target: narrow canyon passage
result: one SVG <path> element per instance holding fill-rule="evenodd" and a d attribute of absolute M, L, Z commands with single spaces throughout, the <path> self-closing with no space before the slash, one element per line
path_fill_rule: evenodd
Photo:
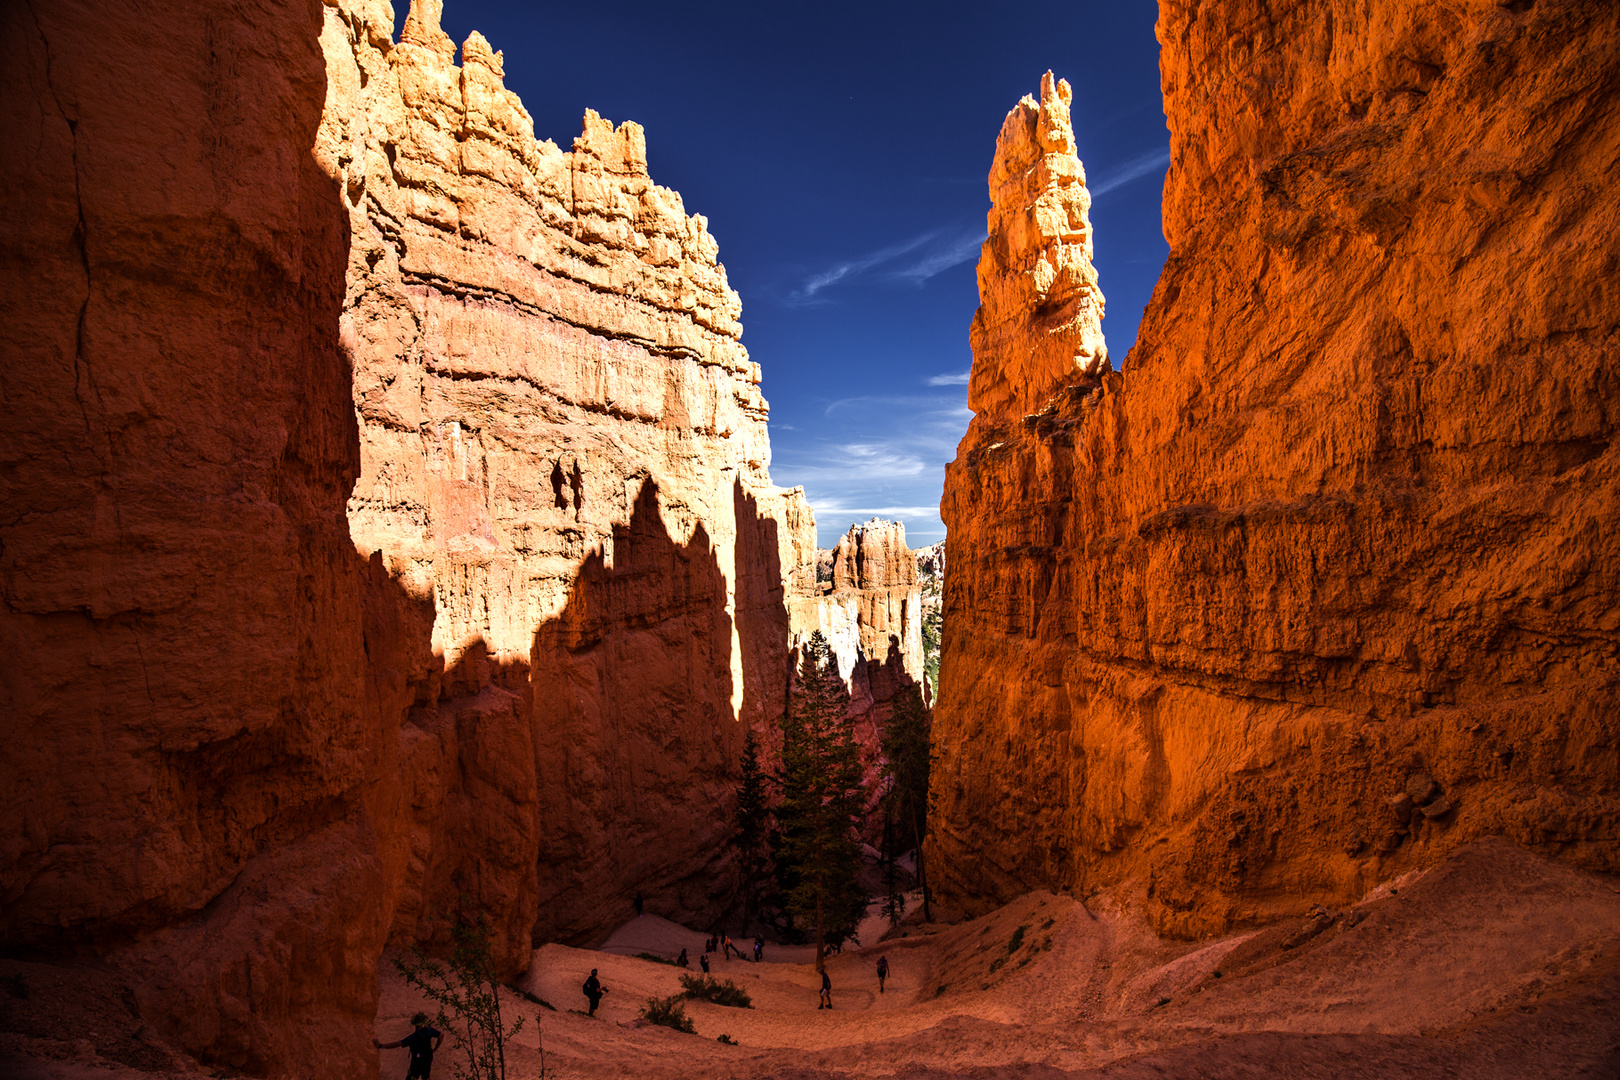
<path fill-rule="evenodd" d="M 796 305 L 901 253 L 978 257 L 970 368 L 928 379 L 965 390 L 938 511 L 950 540 L 911 547 L 901 505 L 819 536 L 815 494 L 774 477 L 764 356 L 743 345 L 743 306 L 707 217 L 655 178 L 646 129 L 588 109 L 567 147 L 543 138 L 483 33 L 450 39 L 441 0 L 214 0 L 175 12 L 37 0 L 0 9 L 0 334 L 7 441 L 0 469 L 0 633 L 11 654 L 0 698 L 11 750 L 0 762 L 0 1060 L 36 1078 L 397 1076 L 417 996 L 394 962 L 449 954 L 476 927 L 515 1036 L 507 1076 L 566 1076 L 1620 1076 L 1620 456 L 1620 202 L 1620 7 L 1605 0 L 1162 1 L 1156 31 L 1169 160 L 1161 217 L 1169 254 L 1132 346 L 1110 350 L 1099 261 L 1110 227 L 1080 154 L 1083 132 L 1115 123 L 1042 63 L 975 134 L 985 231 L 878 250 L 765 302 Z M 765 940 L 764 963 L 710 957 L 754 1007 L 686 1000 L 691 1034 L 646 1023 L 717 928 Z M 840 459 L 900 470 L 878 432 Z M 596 1017 L 584 1015 L 582 981 L 594 967 L 610 991 Z M 834 1007 L 816 1008 L 820 940 Z"/>

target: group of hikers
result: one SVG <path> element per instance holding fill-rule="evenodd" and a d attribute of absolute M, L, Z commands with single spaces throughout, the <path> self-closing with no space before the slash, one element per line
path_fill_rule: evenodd
<path fill-rule="evenodd" d="M 380 1049 L 406 1048 L 411 1051 L 406 1080 L 429 1080 L 433 1057 L 443 1038 L 442 1033 L 430 1026 L 426 1013 L 418 1012 L 411 1019 L 412 1033 L 395 1042 L 383 1043 L 373 1038 L 373 1046 Z M 735 955 L 737 959 L 747 959 L 724 932 L 706 939 L 704 952 L 700 956 L 701 969 L 706 973 L 710 970 L 709 953 L 722 949 L 725 956 Z M 587 1016 L 593 1016 L 608 990 L 600 981 L 597 968 L 591 970 L 581 989 L 588 1002 Z M 833 1008 L 831 978 L 823 967 L 818 998 L 818 1010 Z M 880 993 L 885 992 L 885 983 L 891 972 L 886 956 L 879 956 L 876 967 Z M 754 961 L 762 961 L 764 939 L 757 935 L 754 942 Z M 683 948 L 675 962 L 678 967 L 688 967 L 687 950 Z"/>

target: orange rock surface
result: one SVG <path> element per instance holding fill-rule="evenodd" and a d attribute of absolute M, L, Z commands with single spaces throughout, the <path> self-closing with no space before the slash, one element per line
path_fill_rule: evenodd
<path fill-rule="evenodd" d="M 1620 699 L 1620 465 L 1613 352 L 1620 337 L 1620 214 L 1611 195 L 1620 129 L 1620 8 L 1595 0 L 1502 4 L 1194 4 L 1166 0 L 1157 26 L 1172 153 L 1163 213 L 1171 253 L 1123 371 L 1055 386 L 1058 362 L 1032 372 L 1027 358 L 1050 341 L 1046 313 L 1003 252 L 1025 228 L 1000 179 L 1029 152 L 1006 131 L 1028 129 L 1029 102 L 1015 109 L 998 144 L 972 386 L 1027 385 L 1029 396 L 975 394 L 976 416 L 948 472 L 942 513 L 950 531 L 931 874 L 953 901 L 975 910 L 1039 885 L 1085 891 L 1130 878 L 1142 882 L 1160 929 L 1191 935 L 1339 901 L 1493 832 L 1591 868 L 1620 869 L 1620 752 L 1612 720 Z M 1060 115 L 1048 84 L 1040 109 Z"/>
<path fill-rule="evenodd" d="M 788 596 L 814 587 L 814 522 L 801 493 L 772 487 L 759 372 L 740 345 L 739 307 L 703 221 L 649 179 L 641 129 L 588 115 L 571 152 L 535 140 L 523 105 L 501 86 L 502 58 L 474 33 L 456 59 L 433 0 L 414 5 L 395 43 L 392 8 L 379 0 L 272 3 L 156 16 L 72 1 L 4 10 L 1 128 L 19 152 L 3 159 L 5 415 L 2 633 L 15 658 L 4 689 L 16 747 L 0 768 L 7 836 L 0 850 L 0 946 L 92 958 L 176 1053 L 255 1074 L 357 1076 L 377 1069 L 369 1043 L 377 962 L 386 944 L 443 943 L 449 918 L 484 911 L 508 975 L 525 966 L 533 940 L 583 940 L 623 921 L 638 890 L 652 911 L 701 923 L 730 902 L 729 801 L 745 724 L 766 728 L 783 709 L 789 655 Z"/>

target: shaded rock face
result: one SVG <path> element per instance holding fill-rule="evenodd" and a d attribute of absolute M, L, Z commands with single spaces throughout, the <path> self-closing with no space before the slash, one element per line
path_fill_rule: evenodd
<path fill-rule="evenodd" d="M 459 895 L 497 896 L 537 940 L 581 940 L 627 916 L 637 890 L 659 915 L 704 921 L 716 916 L 728 893 L 725 803 L 745 721 L 762 728 L 781 712 L 787 642 L 781 625 L 785 582 L 814 551 L 808 510 L 772 486 L 759 369 L 740 344 L 740 308 L 702 217 L 686 215 L 679 195 L 650 181 L 642 129 L 588 115 L 571 152 L 534 139 L 531 117 L 502 83 L 503 58 L 476 32 L 462 46 L 460 67 L 433 0 L 420 0 L 393 45 L 387 6 L 345 2 L 328 8 L 323 40 L 332 92 L 316 152 L 343 184 L 353 233 L 342 334 L 353 358 L 362 468 L 347 510 L 356 547 L 379 558 L 433 619 L 399 660 L 395 691 L 422 730 L 446 729 L 454 712 L 475 756 L 507 764 L 460 813 L 483 821 L 468 837 L 443 828 L 444 807 L 414 803 L 401 845 L 395 938 L 414 941 Z M 445 737 L 410 742 L 406 769 L 442 775 Z"/>
<path fill-rule="evenodd" d="M 640 128 L 588 117 L 572 152 L 535 142 L 523 106 L 501 86 L 501 56 L 473 34 L 457 67 L 431 1 L 414 7 L 396 44 L 386 2 L 222 4 L 160 17 L 70 1 L 0 11 L 0 126 L 19 153 L 3 158 L 5 414 L 2 632 L 15 657 L 2 702 L 17 735 L 0 777 L 8 830 L 0 856 L 0 948 L 94 957 L 177 1051 L 249 1073 L 348 1076 L 376 1071 L 368 1039 L 384 945 L 439 942 L 463 904 L 489 914 L 500 963 L 520 969 L 534 939 L 590 937 L 628 915 L 638 888 L 655 913 L 712 918 L 730 897 L 724 838 L 742 725 L 770 726 L 783 709 L 789 658 L 788 596 L 814 589 L 814 521 L 800 494 L 771 487 L 760 375 L 739 343 L 738 306 L 703 222 L 648 178 Z"/>
<path fill-rule="evenodd" d="M 985 397 L 948 473 L 942 513 L 950 531 L 931 870 L 942 890 L 972 908 L 1038 885 L 1081 889 L 1134 877 L 1143 883 L 1161 928 L 1187 935 L 1357 896 L 1371 883 L 1436 860 L 1469 838 L 1496 832 L 1589 867 L 1616 868 L 1620 770 L 1612 722 L 1620 677 L 1616 427 L 1617 209 L 1608 194 L 1620 137 L 1620 13 L 1612 4 L 1570 1 L 1515 5 L 1163 5 L 1158 30 L 1172 152 L 1163 219 L 1172 251 L 1123 373 L 1076 379 L 1035 408 Z M 999 382 L 1013 349 L 976 340 L 974 384 Z M 981 271 L 998 298 L 997 207 Z M 1030 306 L 1024 332 L 1045 341 L 1041 310 Z"/>

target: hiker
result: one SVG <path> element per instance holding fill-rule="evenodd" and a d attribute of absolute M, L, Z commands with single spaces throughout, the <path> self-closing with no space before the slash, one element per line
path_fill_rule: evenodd
<path fill-rule="evenodd" d="M 718 941 L 717 937 L 711 935 L 705 942 L 705 953 L 712 953 L 718 950 Z"/>
<path fill-rule="evenodd" d="M 764 942 L 762 935 L 756 935 L 754 942 L 754 960 L 756 963 L 761 962 Z"/>
<path fill-rule="evenodd" d="M 582 988 L 583 992 L 589 1001 L 588 1017 L 594 1015 L 603 995 L 607 993 L 607 988 L 603 987 L 598 979 L 598 969 L 592 969 Z"/>
<path fill-rule="evenodd" d="M 737 949 L 727 934 L 722 934 L 722 945 L 723 955 L 728 959 L 733 955 L 740 960 L 746 959 L 739 949 Z"/>
<path fill-rule="evenodd" d="M 710 964 L 707 952 L 700 954 L 699 962 L 702 971 L 706 976 L 710 971 Z"/>
<path fill-rule="evenodd" d="M 442 1041 L 443 1034 L 428 1025 L 428 1019 L 425 1013 L 417 1012 L 411 1019 L 414 1031 L 399 1041 L 383 1044 L 373 1038 L 373 1046 L 380 1049 L 409 1048 L 410 1060 L 405 1080 L 427 1080 L 430 1076 L 433 1056 Z"/>
<path fill-rule="evenodd" d="M 827 972 L 824 967 L 821 974 L 821 986 L 818 1001 L 818 1010 L 833 1008 L 831 1000 L 831 982 Z"/>
<path fill-rule="evenodd" d="M 675 962 L 676 966 L 683 968 L 689 968 L 689 963 L 687 949 L 683 947 Z"/>
<path fill-rule="evenodd" d="M 886 956 L 881 956 L 878 961 L 876 971 L 880 985 L 880 994 L 884 992 L 884 985 L 889 973 L 889 967 Z"/>

